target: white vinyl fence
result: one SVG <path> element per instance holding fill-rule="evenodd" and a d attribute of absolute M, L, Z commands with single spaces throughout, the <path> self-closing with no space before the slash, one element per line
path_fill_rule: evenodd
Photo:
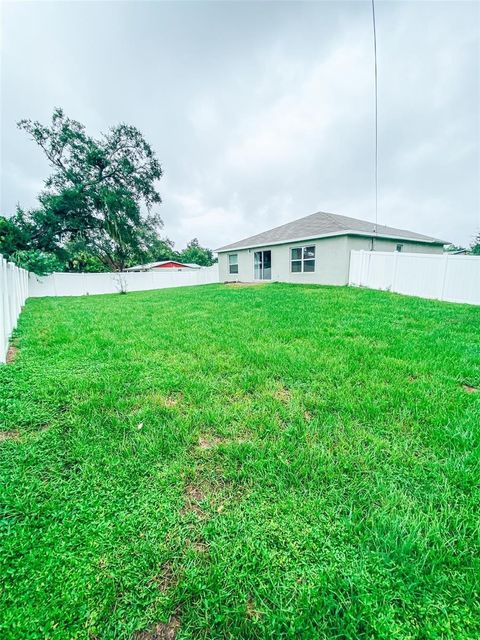
<path fill-rule="evenodd" d="M 114 293 L 118 293 L 122 290 L 129 292 L 215 283 L 219 281 L 218 263 L 210 267 L 186 271 L 177 271 L 168 269 L 164 271 L 108 273 L 56 273 L 43 277 L 30 273 L 29 280 L 29 297 L 57 296 L 77 296 Z"/>
<path fill-rule="evenodd" d="M 9 339 L 16 326 L 19 315 L 28 295 L 28 272 L 21 268 L 6 260 L 0 254 L 0 364 L 5 362 L 8 349 Z"/>
<path fill-rule="evenodd" d="M 56 273 L 42 277 L 26 271 L 7 261 L 0 254 L 0 363 L 5 363 L 10 337 L 16 326 L 18 317 L 27 297 L 60 296 L 76 296 L 150 290 L 156 289 L 217 283 L 219 279 L 218 264 L 189 271 L 141 272 L 107 273 Z"/>
<path fill-rule="evenodd" d="M 464 255 L 387 252 L 372 252 L 360 250 L 351 252 L 350 262 L 349 283 L 351 285 L 391 291 L 404 294 L 461 303 L 480 304 L 480 257 Z"/>

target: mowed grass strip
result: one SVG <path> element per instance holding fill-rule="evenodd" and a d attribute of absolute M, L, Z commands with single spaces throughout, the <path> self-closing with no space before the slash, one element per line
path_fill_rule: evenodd
<path fill-rule="evenodd" d="M 67 639 L 342 638 L 347 639 L 480 638 L 479 537 L 480 309 L 357 289 L 274 284 L 260 287 L 206 286 L 108 296 L 28 300 L 15 337 L 16 360 L 0 368 L 0 473 L 2 511 L 0 525 L 0 638 L 5 639 Z"/>

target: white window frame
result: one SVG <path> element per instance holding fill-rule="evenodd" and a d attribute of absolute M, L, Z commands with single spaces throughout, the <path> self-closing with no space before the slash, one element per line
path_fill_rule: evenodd
<path fill-rule="evenodd" d="M 231 253 L 233 254 L 228 254 L 228 265 L 229 275 L 238 275 L 239 271 L 238 254 L 239 253 Z M 232 264 L 230 260 L 230 258 L 234 258 L 235 256 L 236 260 L 237 261 Z M 236 271 L 231 270 L 232 266 L 236 266 Z"/>
<path fill-rule="evenodd" d="M 290 247 L 290 273 L 296 274 L 305 273 L 315 273 L 316 269 L 316 244 L 308 244 L 300 246 Z M 313 271 L 305 271 L 304 266 L 304 261 L 314 261 L 314 266 Z M 309 257 L 305 258 L 305 250 L 313 248 L 314 252 L 314 258 Z M 300 262 L 301 266 L 301 271 L 293 271 L 293 262 Z M 293 258 L 293 251 L 300 249 L 301 251 L 301 258 Z"/>

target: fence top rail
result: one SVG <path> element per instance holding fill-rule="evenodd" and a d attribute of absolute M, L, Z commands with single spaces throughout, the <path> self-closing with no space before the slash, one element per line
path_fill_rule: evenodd
<path fill-rule="evenodd" d="M 79 273 L 75 273 L 67 271 L 55 271 L 41 276 L 31 272 L 29 273 L 30 277 L 40 280 L 44 278 L 58 277 L 67 279 L 84 278 L 109 278 L 113 277 L 118 278 L 138 278 L 138 276 L 152 275 L 167 276 L 175 275 L 175 277 L 187 275 L 193 275 L 216 270 L 211 268 L 217 265 L 213 265 L 210 267 L 203 267 L 200 269 L 182 270 L 178 269 L 168 269 L 156 271 L 105 271 L 89 272 L 83 271 Z"/>
<path fill-rule="evenodd" d="M 436 254 L 392 251 L 371 251 L 363 249 L 358 250 L 352 249 L 351 254 L 364 254 L 373 255 L 407 257 L 412 257 L 426 259 L 444 259 L 446 258 L 454 260 L 461 260 L 465 259 L 472 260 L 480 260 L 480 256 L 478 255 L 465 254 L 459 255 L 446 252 L 440 254 Z"/>

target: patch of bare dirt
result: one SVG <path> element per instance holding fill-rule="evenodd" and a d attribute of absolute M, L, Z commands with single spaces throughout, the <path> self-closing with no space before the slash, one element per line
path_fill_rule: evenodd
<path fill-rule="evenodd" d="M 480 389 L 467 384 L 463 384 L 462 386 L 464 390 L 468 393 L 476 393 L 480 391 Z"/>
<path fill-rule="evenodd" d="M 162 407 L 169 408 L 173 408 L 177 406 L 181 402 L 182 398 L 182 393 L 166 395 L 157 392 L 149 394 L 148 399 L 154 404 Z"/>
<path fill-rule="evenodd" d="M 197 502 L 200 502 L 205 499 L 205 496 L 202 490 L 194 485 L 187 485 L 186 489 L 185 490 L 185 494 L 188 499 L 193 500 Z"/>
<path fill-rule="evenodd" d="M 291 393 L 289 389 L 285 387 L 280 387 L 274 392 L 274 396 L 278 399 L 283 401 L 286 402 L 291 398 Z"/>
<path fill-rule="evenodd" d="M 145 631 L 138 631 L 133 635 L 134 640 L 174 640 L 180 625 L 180 620 L 173 615 L 166 624 L 162 622 L 155 625 L 155 627 Z"/>
<path fill-rule="evenodd" d="M 214 448 L 218 446 L 225 441 L 224 439 L 214 436 L 206 437 L 200 436 L 198 443 L 198 447 L 203 450 Z"/>
<path fill-rule="evenodd" d="M 178 400 L 176 397 L 172 396 L 167 396 L 169 397 L 166 397 L 164 402 L 165 406 L 170 408 L 173 407 L 177 406 L 178 402 Z"/>
<path fill-rule="evenodd" d="M 6 363 L 9 364 L 14 362 L 18 353 L 19 349 L 14 344 L 10 344 L 6 356 Z"/>
<path fill-rule="evenodd" d="M 186 542 L 186 546 L 191 548 L 195 551 L 200 554 L 207 554 L 209 551 L 209 546 L 207 543 L 200 539 L 194 540 L 187 539 Z"/>
<path fill-rule="evenodd" d="M 183 514 L 187 513 L 192 512 L 201 517 L 205 515 L 203 510 L 201 509 L 200 504 L 205 498 L 205 495 L 201 489 L 193 485 L 188 485 L 185 489 L 185 501 L 184 506 L 181 512 Z"/>
<path fill-rule="evenodd" d="M 252 597 L 251 596 L 247 599 L 246 608 L 246 614 L 247 618 L 252 620 L 256 620 L 261 616 L 260 612 L 256 610 L 255 604 Z"/>
<path fill-rule="evenodd" d="M 155 583 L 159 590 L 164 594 L 177 584 L 177 578 L 174 572 L 172 564 L 168 562 L 161 566 L 161 570 L 159 574 L 152 578 L 151 582 Z"/>
<path fill-rule="evenodd" d="M 11 440 L 16 440 L 20 437 L 18 432 L 16 431 L 0 431 L 0 442 Z"/>
<path fill-rule="evenodd" d="M 313 417 L 311 412 L 309 411 L 304 411 L 304 418 L 308 421 L 310 421 L 312 418 Z"/>

